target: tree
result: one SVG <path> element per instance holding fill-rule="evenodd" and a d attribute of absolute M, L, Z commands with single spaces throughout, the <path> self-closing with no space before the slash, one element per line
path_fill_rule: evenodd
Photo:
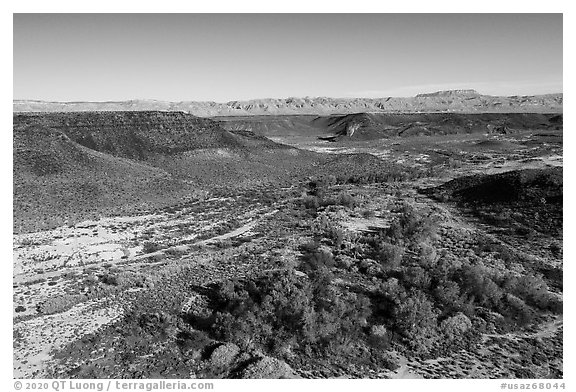
<path fill-rule="evenodd" d="M 420 291 L 411 292 L 409 297 L 396 308 L 395 313 L 395 326 L 404 338 L 405 342 L 412 350 L 422 353 L 429 351 L 436 341 L 438 337 L 437 324 L 437 314 L 432 303 L 428 299 L 425 294 Z"/>
<path fill-rule="evenodd" d="M 463 313 L 459 312 L 459 313 L 442 321 L 440 328 L 443 334 L 450 340 L 455 340 L 461 337 L 465 333 L 472 327 L 472 323 L 470 319 Z"/>

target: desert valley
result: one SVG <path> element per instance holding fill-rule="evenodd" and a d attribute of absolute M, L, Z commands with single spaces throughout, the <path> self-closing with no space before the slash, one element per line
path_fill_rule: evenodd
<path fill-rule="evenodd" d="M 266 99 L 223 103 L 146 101 L 74 102 L 13 101 L 13 184 L 14 188 L 13 285 L 14 378 L 563 378 L 563 94 L 503 97 L 484 95 L 470 89 L 421 94 L 412 98 L 352 99 L 312 98 Z"/>

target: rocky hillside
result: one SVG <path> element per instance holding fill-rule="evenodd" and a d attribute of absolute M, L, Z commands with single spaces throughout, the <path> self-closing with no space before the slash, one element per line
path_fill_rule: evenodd
<path fill-rule="evenodd" d="M 549 236 L 562 236 L 563 170 L 560 166 L 556 168 L 519 170 L 490 175 L 477 175 L 462 177 L 452 180 L 438 187 L 421 191 L 440 200 L 455 202 L 461 206 L 468 208 L 472 213 L 488 223 L 508 229 L 512 228 L 521 233 L 539 232 Z"/>
<path fill-rule="evenodd" d="M 75 113 L 54 113 L 23 115 L 15 115 L 14 120 L 15 126 L 38 126 L 60 131 L 75 142 L 88 148 L 120 157 L 135 159 L 145 159 L 156 154 L 175 154 L 187 151 L 212 148 L 222 148 L 238 151 L 246 150 L 248 141 L 256 141 L 271 149 L 284 147 L 266 139 L 245 133 L 241 135 L 229 132 L 221 128 L 216 122 L 179 112 L 170 113 L 160 112 L 77 112 Z"/>
<path fill-rule="evenodd" d="M 232 101 L 224 103 L 183 101 L 173 102 L 150 100 L 136 100 L 113 102 L 54 102 L 19 100 L 13 102 L 13 112 L 58 112 L 81 111 L 144 111 L 148 110 L 169 111 L 183 111 L 200 117 L 260 115 L 297 115 L 312 114 L 316 115 L 345 114 L 365 112 L 387 113 L 400 112 L 404 113 L 419 112 L 491 113 L 561 113 L 563 108 L 563 94 L 549 94 L 545 95 L 500 97 L 479 94 L 473 90 L 453 90 L 453 91 L 419 95 L 414 97 L 356 98 L 337 98 L 315 97 L 275 99 L 259 99 L 244 101 Z"/>
<path fill-rule="evenodd" d="M 203 189 L 211 189 L 215 186 L 232 187 L 255 187 L 268 183 L 289 182 L 290 176 L 319 161 L 316 154 L 281 145 L 247 131 L 234 133 L 222 129 L 216 122 L 182 113 L 140 112 L 84 112 L 80 113 L 14 114 L 13 135 L 14 231 L 19 232 L 50 228 L 65 223 L 106 215 L 133 213 L 172 204 Z"/>

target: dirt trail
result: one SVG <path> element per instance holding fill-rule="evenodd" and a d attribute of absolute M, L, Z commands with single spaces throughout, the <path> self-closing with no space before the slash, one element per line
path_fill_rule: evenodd
<path fill-rule="evenodd" d="M 211 243 L 228 239 L 238 237 L 250 231 L 265 217 L 273 215 L 280 210 L 275 209 L 262 215 L 258 218 L 252 221 L 247 223 L 240 227 L 227 233 L 197 242 L 193 245 L 205 245 Z"/>
<path fill-rule="evenodd" d="M 502 338 L 514 340 L 520 338 L 548 338 L 554 336 L 563 326 L 563 315 L 559 315 L 551 320 L 539 326 L 535 332 L 521 332 L 501 334 L 484 334 L 483 339 L 485 342 L 489 338 Z"/>

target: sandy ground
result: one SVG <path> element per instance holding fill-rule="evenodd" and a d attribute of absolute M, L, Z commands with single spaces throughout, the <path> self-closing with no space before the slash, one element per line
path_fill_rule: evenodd
<path fill-rule="evenodd" d="M 76 306 L 68 311 L 57 314 L 38 317 L 25 321 L 19 322 L 14 325 L 14 334 L 21 337 L 14 340 L 14 355 L 13 362 L 15 378 L 42 378 L 52 358 L 53 351 L 61 348 L 68 343 L 89 333 L 93 333 L 103 326 L 111 323 L 123 316 L 120 307 L 110 307 L 104 306 L 103 300 L 87 302 Z"/>
<path fill-rule="evenodd" d="M 144 264 L 151 267 L 154 254 L 187 250 L 192 246 L 205 245 L 232 238 L 249 235 L 260 220 L 278 211 L 246 204 L 236 206 L 231 198 L 215 198 L 202 201 L 205 205 L 193 205 L 174 211 L 149 215 L 107 218 L 95 221 L 86 221 L 73 226 L 64 226 L 48 231 L 13 236 L 14 286 L 13 292 L 14 324 L 14 378 L 42 377 L 50 364 L 53 352 L 89 333 L 95 332 L 103 326 L 112 323 L 122 316 L 122 308 L 109 296 L 99 300 L 90 300 L 86 297 L 80 297 L 79 284 L 96 271 L 104 271 L 111 266 L 124 271 L 136 271 Z M 38 308 L 44 301 L 68 297 L 80 298 L 77 302 L 65 307 L 66 311 L 48 315 L 40 313 Z M 219 235 L 212 235 L 206 239 L 196 240 L 200 236 L 207 233 L 232 216 L 241 223 L 239 227 Z M 146 241 L 154 241 L 162 246 L 158 252 L 144 253 L 142 244 Z"/>

